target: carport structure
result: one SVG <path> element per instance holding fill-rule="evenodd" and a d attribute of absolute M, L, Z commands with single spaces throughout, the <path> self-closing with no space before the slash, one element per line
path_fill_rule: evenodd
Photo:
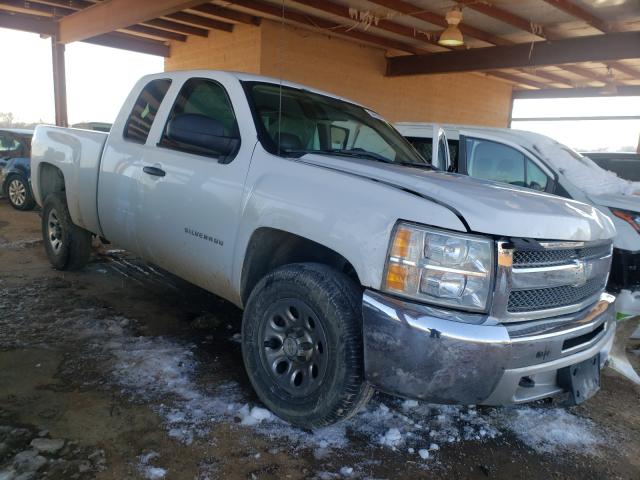
<path fill-rule="evenodd" d="M 393 120 L 429 120 L 506 126 L 513 97 L 591 96 L 605 94 L 640 95 L 640 0 L 607 1 L 599 0 L 241 0 L 205 2 L 199 0 L 0 0 L 0 26 L 51 36 L 57 125 L 66 125 L 64 44 L 81 41 L 167 57 L 165 68 L 213 68 L 243 70 L 298 81 L 350 97 L 373 107 Z M 464 18 L 458 27 L 464 36 L 464 47 L 444 47 L 437 42 L 447 24 L 446 13 L 460 7 Z M 460 105 L 466 105 L 473 115 L 461 112 Z"/>

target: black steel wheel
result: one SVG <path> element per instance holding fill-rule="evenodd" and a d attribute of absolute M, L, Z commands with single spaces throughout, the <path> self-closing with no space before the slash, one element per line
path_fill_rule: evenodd
<path fill-rule="evenodd" d="M 321 427 L 349 417 L 368 401 L 373 391 L 364 380 L 362 345 L 361 294 L 359 286 L 345 275 L 325 265 L 308 263 L 283 266 L 266 275 L 252 291 L 243 316 L 243 357 L 250 381 L 263 403 L 278 416 L 294 424 L 309 428 Z"/>

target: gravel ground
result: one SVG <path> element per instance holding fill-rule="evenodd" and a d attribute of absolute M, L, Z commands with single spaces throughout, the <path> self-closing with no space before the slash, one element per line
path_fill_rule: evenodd
<path fill-rule="evenodd" d="M 16 212 L 0 201 L 0 480 L 53 479 L 124 479 L 415 478 L 640 478 L 640 391 L 613 372 L 605 370 L 602 391 L 584 405 L 564 410 L 550 401 L 516 408 L 484 408 L 472 406 L 441 406 L 376 395 L 366 409 L 350 421 L 315 432 L 303 431 L 284 423 L 263 408 L 250 387 L 243 370 L 238 339 L 241 313 L 233 306 L 119 250 L 101 247 L 88 267 L 79 273 L 64 273 L 51 270 L 42 250 L 38 212 Z M 631 355 L 638 368 L 640 357 Z"/>

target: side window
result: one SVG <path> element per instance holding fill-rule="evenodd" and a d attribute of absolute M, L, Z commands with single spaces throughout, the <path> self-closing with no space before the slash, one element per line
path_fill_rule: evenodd
<path fill-rule="evenodd" d="M 0 152 L 14 152 L 21 148 L 21 144 L 17 140 L 8 135 L 0 135 Z"/>
<path fill-rule="evenodd" d="M 414 147 L 422 157 L 426 159 L 430 163 L 432 163 L 432 138 L 407 137 L 407 139 Z"/>
<path fill-rule="evenodd" d="M 124 137 L 132 141 L 139 143 L 145 143 L 159 107 L 171 84 L 171 80 L 167 79 L 157 79 L 150 82 L 144 87 L 137 99 L 125 125 L 124 133 Z"/>
<path fill-rule="evenodd" d="M 525 178 L 525 158 L 523 154 L 512 148 L 495 142 L 479 139 L 467 138 L 466 148 L 468 161 L 467 164 L 467 171 L 469 175 L 478 178 L 497 181 L 513 185 L 522 187 L 526 185 Z"/>
<path fill-rule="evenodd" d="M 540 191 L 545 191 L 547 187 L 548 181 L 548 177 L 532 160 L 527 160 L 526 169 L 526 176 L 527 180 L 526 185 L 529 188 Z"/>
<path fill-rule="evenodd" d="M 228 157 L 234 154 L 239 144 L 239 130 L 231 102 L 223 86 L 213 80 L 197 78 L 186 81 L 179 93 L 167 120 L 161 143 L 166 147 L 201 155 L 217 157 Z M 175 131 L 171 132 L 172 127 Z"/>

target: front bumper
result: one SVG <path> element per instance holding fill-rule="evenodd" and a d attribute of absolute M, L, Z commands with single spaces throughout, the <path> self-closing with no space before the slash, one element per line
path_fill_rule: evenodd
<path fill-rule="evenodd" d="M 593 357 L 599 353 L 602 364 L 606 360 L 615 335 L 615 318 L 614 297 L 603 293 L 599 302 L 585 310 L 572 315 L 534 321 L 501 324 L 491 317 L 466 314 L 409 302 L 368 290 L 363 297 L 365 375 L 368 381 L 380 390 L 397 395 L 439 403 L 499 405 L 526 402 L 559 394 L 563 392 L 557 381 L 557 370 Z M 465 322 L 460 321 L 460 316 L 465 316 Z"/>

